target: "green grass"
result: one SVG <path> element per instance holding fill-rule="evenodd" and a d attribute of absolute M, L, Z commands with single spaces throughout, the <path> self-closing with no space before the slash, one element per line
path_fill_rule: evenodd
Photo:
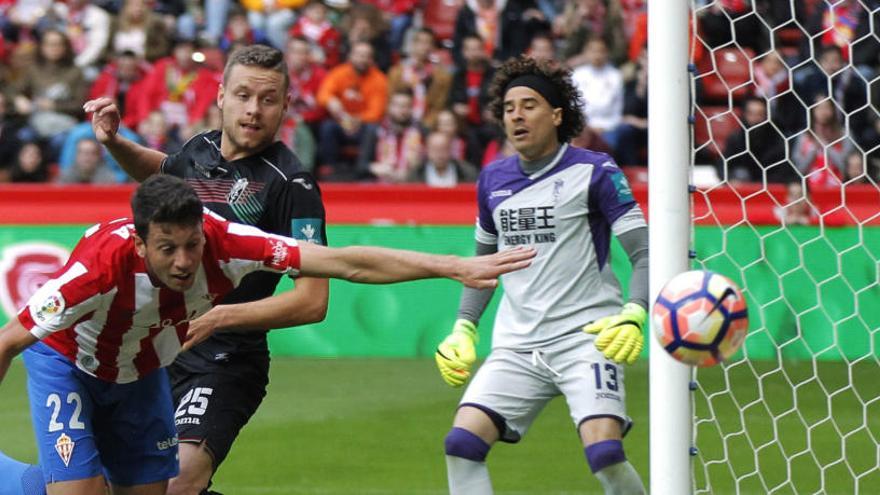
<path fill-rule="evenodd" d="M 215 479 L 215 488 L 226 495 L 289 494 L 443 494 L 446 486 L 443 444 L 460 392 L 442 384 L 431 360 L 381 359 L 306 359 L 276 358 L 273 362 L 270 391 L 262 407 L 244 431 Z M 880 485 L 876 441 L 880 436 L 880 399 L 880 383 L 876 362 L 853 367 L 850 374 L 842 363 L 820 363 L 814 376 L 811 363 L 786 363 L 781 370 L 771 363 L 743 363 L 728 370 L 729 386 L 720 367 L 702 372 L 695 403 L 700 417 L 710 417 L 710 404 L 716 421 L 700 425 L 700 454 L 694 467 L 702 493 L 857 493 L 849 468 L 862 477 L 858 489 L 865 494 Z M 603 493 L 588 469 L 563 400 L 555 399 L 541 415 L 524 441 L 517 445 L 498 444 L 488 456 L 497 494 L 536 494 Z M 24 371 L 17 360 L 0 390 L 0 449 L 16 458 L 33 461 L 35 454 L 24 388 Z M 627 370 L 628 408 L 637 425 L 625 441 L 628 456 L 647 483 L 648 466 L 647 363 L 643 361 Z M 821 388 L 833 393 L 828 400 Z"/>

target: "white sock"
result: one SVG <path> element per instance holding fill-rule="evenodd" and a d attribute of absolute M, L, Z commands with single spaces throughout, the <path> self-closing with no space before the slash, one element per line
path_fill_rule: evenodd
<path fill-rule="evenodd" d="M 446 458 L 448 481 L 450 495 L 492 495 L 493 491 L 489 474 L 488 469 L 485 462 L 478 462 L 466 459 L 460 457 L 447 455 Z"/>
<path fill-rule="evenodd" d="M 594 473 L 603 486 L 606 495 L 644 495 L 646 492 L 638 473 L 628 461 L 624 461 L 606 467 L 595 473 Z"/>

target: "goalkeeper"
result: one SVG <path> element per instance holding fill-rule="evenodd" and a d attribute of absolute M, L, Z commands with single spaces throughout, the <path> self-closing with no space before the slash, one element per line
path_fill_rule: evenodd
<path fill-rule="evenodd" d="M 608 155 L 578 148 L 567 143 L 584 128 L 581 100 L 567 70 L 520 57 L 500 67 L 490 87 L 490 110 L 503 127 L 517 154 L 492 163 L 481 172 L 478 187 L 477 253 L 481 255 L 521 244 L 536 248 L 538 254 L 530 268 L 502 276 L 504 295 L 495 320 L 491 354 L 467 386 L 444 444 L 450 494 L 489 495 L 493 493 L 485 458 L 495 441 L 517 443 L 546 404 L 556 395 L 564 395 L 591 469 L 608 494 L 643 494 L 641 479 L 624 454 L 622 438 L 632 424 L 625 411 L 624 365 L 634 363 L 642 349 L 648 297 L 648 240 L 646 223 L 621 170 Z M 470 379 L 478 340 L 477 324 L 494 291 L 464 289 L 454 329 L 439 346 L 435 357 L 442 377 L 450 386 L 461 386 Z M 628 300 L 624 300 L 609 263 L 611 233 L 619 239 L 633 267 Z"/>

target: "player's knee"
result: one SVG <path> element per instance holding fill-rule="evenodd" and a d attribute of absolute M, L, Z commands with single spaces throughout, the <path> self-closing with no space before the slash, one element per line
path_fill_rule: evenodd
<path fill-rule="evenodd" d="M 584 449 L 587 461 L 593 473 L 600 471 L 605 468 L 626 461 L 626 457 L 623 448 L 622 440 L 605 440 L 589 445 Z"/>
<path fill-rule="evenodd" d="M 477 435 L 463 428 L 453 427 L 447 435 L 445 439 L 445 451 L 447 455 L 458 457 L 478 462 L 484 462 L 490 449 L 490 445 Z"/>

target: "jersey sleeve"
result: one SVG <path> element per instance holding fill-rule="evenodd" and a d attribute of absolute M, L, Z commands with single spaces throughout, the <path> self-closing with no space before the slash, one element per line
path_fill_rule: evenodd
<path fill-rule="evenodd" d="M 492 245 L 497 244 L 497 230 L 495 226 L 488 200 L 488 194 L 486 185 L 487 181 L 484 173 L 481 173 L 477 185 L 477 190 L 478 216 L 476 222 L 476 229 L 475 238 L 479 243 Z"/>
<path fill-rule="evenodd" d="M 107 246 L 91 240 L 85 237 L 71 255 L 67 264 L 33 294 L 17 315 L 20 322 L 35 338 L 42 339 L 55 332 L 69 328 L 86 315 L 96 310 L 104 303 L 103 298 L 107 291 L 109 275 L 103 271 L 107 268 L 99 261 L 102 257 L 107 258 L 112 257 L 112 253 L 107 253 Z"/>
<path fill-rule="evenodd" d="M 321 193 L 319 186 L 311 174 L 307 172 L 297 172 L 284 184 L 281 193 L 275 221 L 275 232 L 285 233 L 299 241 L 327 245 L 326 222 L 326 215 Z"/>
<path fill-rule="evenodd" d="M 298 275 L 300 267 L 300 252 L 296 239 L 274 234 L 270 234 L 252 226 L 227 221 L 209 212 L 205 217 L 205 232 L 210 244 L 209 256 L 214 257 L 208 262 L 215 262 L 234 286 L 238 286 L 244 276 L 252 272 L 261 271 Z"/>
<path fill-rule="evenodd" d="M 620 168 L 610 159 L 598 166 L 591 179 L 589 190 L 590 211 L 600 211 L 616 236 L 636 228 L 646 226 L 643 216 L 626 177 Z"/>

